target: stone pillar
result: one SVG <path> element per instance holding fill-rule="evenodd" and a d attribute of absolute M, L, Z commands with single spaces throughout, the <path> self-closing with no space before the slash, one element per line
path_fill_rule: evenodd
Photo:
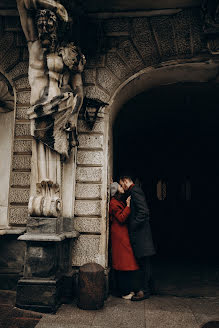
<path fill-rule="evenodd" d="M 19 237 L 18 239 L 26 242 L 26 247 L 24 269 L 24 276 L 18 281 L 17 290 L 16 306 L 22 308 L 34 310 L 42 312 L 55 312 L 61 302 L 62 296 L 65 296 L 65 288 L 62 287 L 67 285 L 65 279 L 70 281 L 68 288 L 71 288 L 73 275 L 71 261 L 72 263 L 71 249 L 72 251 L 72 242 L 78 235 L 77 231 L 73 231 L 72 223 L 72 219 L 58 218 L 53 218 L 29 217 L 27 224 L 27 233 Z"/>

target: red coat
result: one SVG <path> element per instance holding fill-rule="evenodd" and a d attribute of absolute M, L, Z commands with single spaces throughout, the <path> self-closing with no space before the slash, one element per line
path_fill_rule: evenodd
<path fill-rule="evenodd" d="M 115 270 L 128 271 L 138 270 L 139 268 L 135 258 L 133 252 L 130 242 L 126 220 L 130 214 L 131 210 L 122 202 L 113 198 L 112 198 L 110 202 L 109 210 L 111 223 L 111 231 L 112 253 L 112 265 Z"/>

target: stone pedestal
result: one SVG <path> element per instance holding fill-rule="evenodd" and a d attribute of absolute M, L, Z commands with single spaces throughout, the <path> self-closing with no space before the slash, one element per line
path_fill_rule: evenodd
<path fill-rule="evenodd" d="M 29 217 L 27 224 L 27 233 L 17 238 L 26 242 L 26 248 L 24 264 L 24 276 L 18 281 L 17 290 L 16 306 L 27 309 L 43 312 L 55 312 L 58 306 L 59 306 L 65 290 L 64 285 L 66 284 L 66 280 L 71 281 L 72 256 L 71 255 L 72 249 L 71 242 L 78 236 L 78 232 L 73 230 L 72 219 L 56 218 Z"/>

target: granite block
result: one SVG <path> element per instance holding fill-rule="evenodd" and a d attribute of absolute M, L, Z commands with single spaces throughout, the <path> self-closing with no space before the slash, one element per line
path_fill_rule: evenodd
<path fill-rule="evenodd" d="M 14 152 L 26 152 L 31 153 L 32 151 L 32 140 L 15 140 L 14 143 Z M 28 129 L 30 128 L 26 129 L 27 130 L 30 130 Z M 18 126 L 17 124 L 16 128 Z M 31 131 L 27 131 L 29 132 Z"/>
<path fill-rule="evenodd" d="M 85 85 L 84 90 L 86 97 L 91 98 L 96 98 L 102 101 L 107 103 L 108 102 L 110 98 L 109 94 L 105 91 L 103 91 L 100 87 L 94 86 L 86 86 Z"/>
<path fill-rule="evenodd" d="M 23 106 L 25 107 L 23 107 L 17 106 L 16 111 L 16 118 L 19 119 L 28 119 L 28 117 L 27 113 L 28 107 Z"/>
<path fill-rule="evenodd" d="M 96 216 L 100 216 L 101 214 L 101 201 L 97 200 L 76 200 L 75 203 L 75 216 L 92 216 L 92 215 Z"/>
<path fill-rule="evenodd" d="M 14 155 L 13 158 L 12 164 L 12 168 L 16 170 L 20 170 L 22 169 L 26 170 L 31 168 L 31 155 Z"/>
<path fill-rule="evenodd" d="M 77 155 L 77 164 L 88 165 L 102 165 L 103 163 L 103 151 L 92 151 L 88 150 L 84 151 L 79 149 Z"/>
<path fill-rule="evenodd" d="M 31 104 L 30 103 L 30 95 L 31 95 L 30 91 L 19 91 L 21 92 L 17 92 L 17 103 L 27 105 Z"/>
<path fill-rule="evenodd" d="M 26 224 L 27 219 L 28 215 L 28 210 L 27 206 L 10 206 L 9 211 L 9 222 L 10 224 L 19 225 Z"/>
<path fill-rule="evenodd" d="M 85 69 L 84 73 L 83 74 L 83 79 L 85 83 L 91 83 L 95 84 L 96 80 L 96 70 L 94 69 Z"/>
<path fill-rule="evenodd" d="M 92 129 L 92 130 L 93 133 L 98 132 L 96 133 L 104 132 L 104 120 L 100 119 L 97 119 Z M 80 136 L 80 132 L 88 132 L 90 133 L 91 131 L 87 124 L 84 120 L 78 120 L 78 131 Z"/>
<path fill-rule="evenodd" d="M 2 36 L 1 34 L 0 43 L 0 56 L 1 60 L 2 60 L 4 56 L 8 54 L 10 50 L 9 50 L 14 42 L 14 34 L 11 32 L 5 32 Z"/>
<path fill-rule="evenodd" d="M 30 184 L 30 173 L 16 172 L 12 172 L 11 185 L 12 186 L 29 186 Z"/>
<path fill-rule="evenodd" d="M 105 68 L 100 68 L 98 69 L 97 70 L 97 84 L 102 87 L 102 88 L 106 90 L 106 92 L 112 94 L 112 93 L 119 84 L 119 80 L 113 75 Z"/>
<path fill-rule="evenodd" d="M 100 242 L 100 236 L 94 235 L 80 235 L 78 239 L 74 242 L 73 247 L 72 254 L 73 266 L 81 266 L 84 264 L 91 262 L 97 262 L 98 258 Z"/>
<path fill-rule="evenodd" d="M 9 199 L 10 203 L 28 203 L 29 200 L 30 190 L 28 189 L 11 188 L 10 191 Z"/>
<path fill-rule="evenodd" d="M 101 135 L 79 135 L 79 139 L 78 137 L 79 143 L 79 149 L 82 148 L 88 148 L 86 149 L 93 148 L 103 148 L 103 136 Z"/>
<path fill-rule="evenodd" d="M 158 62 L 160 57 L 158 51 L 156 42 L 154 37 L 152 31 L 150 24 L 149 19 L 145 17 L 137 17 L 139 18 L 134 18 L 132 21 L 132 25 L 133 27 L 131 35 L 133 42 L 147 65 L 148 66 L 152 65 L 157 62 Z"/>
<path fill-rule="evenodd" d="M 117 53 L 110 52 L 107 54 L 106 63 L 107 67 L 111 70 L 118 79 L 122 79 L 129 75 L 130 69 L 121 59 L 118 55 Z"/>
<path fill-rule="evenodd" d="M 103 174 L 102 170 L 103 170 L 102 168 L 90 167 L 77 167 L 76 172 L 76 180 L 80 182 L 102 182 L 102 174 Z"/>
<path fill-rule="evenodd" d="M 96 184 L 84 184 L 77 183 L 76 186 L 76 197 L 77 199 L 82 198 L 86 199 L 99 198 L 100 200 L 101 196 L 101 193 L 102 185 Z"/>
<path fill-rule="evenodd" d="M 100 218 L 93 218 L 79 217 L 75 217 L 74 220 L 74 227 L 77 231 L 82 232 L 96 233 L 100 233 L 101 231 L 101 227 Z"/>

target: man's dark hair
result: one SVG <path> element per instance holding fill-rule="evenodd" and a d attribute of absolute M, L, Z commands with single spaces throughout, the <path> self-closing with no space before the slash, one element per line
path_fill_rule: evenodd
<path fill-rule="evenodd" d="M 133 181 L 133 178 L 129 175 L 124 175 L 120 176 L 119 180 L 125 181 L 124 180 L 126 179 L 130 181 Z"/>

